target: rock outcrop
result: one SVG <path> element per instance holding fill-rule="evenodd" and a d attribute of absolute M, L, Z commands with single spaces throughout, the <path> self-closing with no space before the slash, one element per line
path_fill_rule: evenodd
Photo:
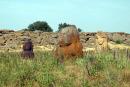
<path fill-rule="evenodd" d="M 58 37 L 59 33 L 57 32 L 47 32 L 37 31 L 39 32 L 33 31 L 35 32 L 29 31 L 31 32 L 27 31 L 21 31 L 5 30 L 0 30 L 0 50 L 6 50 L 10 49 L 10 50 L 12 49 L 17 50 L 15 49 L 20 49 L 25 39 L 25 38 L 29 36 L 32 40 L 33 44 L 36 46 L 44 46 L 46 47 L 48 45 L 55 46 L 58 42 Z M 79 33 L 80 35 L 80 40 L 83 45 L 83 49 L 85 47 L 89 47 L 91 48 L 95 46 L 95 37 L 97 32 L 83 32 Z M 106 32 L 106 33 L 108 37 L 109 41 L 116 42 L 117 40 L 121 40 L 124 44 L 129 45 L 130 45 L 130 34 L 125 33 L 121 32 L 115 32 L 109 33 L 111 32 Z"/>

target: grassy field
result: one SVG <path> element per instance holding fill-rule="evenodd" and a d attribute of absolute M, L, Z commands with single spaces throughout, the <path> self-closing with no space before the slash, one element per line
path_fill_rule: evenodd
<path fill-rule="evenodd" d="M 26 60 L 21 58 L 19 54 L 20 53 L 0 53 L 0 87 L 130 87 L 130 63 L 129 59 L 125 58 L 118 58 L 114 59 L 112 53 L 106 53 L 91 55 L 87 55 L 82 58 L 78 58 L 74 60 L 68 60 L 63 62 L 65 63 L 62 64 L 57 62 L 57 61 L 50 52 L 42 52 L 38 51 L 40 52 L 35 52 L 35 58 L 32 60 Z"/>

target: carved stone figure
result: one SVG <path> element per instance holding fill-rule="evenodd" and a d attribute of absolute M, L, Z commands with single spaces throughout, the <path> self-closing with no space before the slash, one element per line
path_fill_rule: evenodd
<path fill-rule="evenodd" d="M 80 41 L 79 34 L 79 33 L 76 27 L 74 26 L 69 26 L 67 27 L 62 29 L 59 35 L 59 39 L 58 44 L 55 51 L 55 56 L 58 58 L 65 59 L 74 57 L 79 56 L 83 56 L 83 50 L 82 52 L 83 47 Z"/>
<path fill-rule="evenodd" d="M 23 46 L 23 50 L 21 54 L 22 57 L 25 58 L 34 58 L 33 45 L 31 39 L 26 39 L 24 42 Z"/>
<path fill-rule="evenodd" d="M 108 38 L 106 33 L 102 32 L 97 32 L 96 37 L 96 41 L 95 39 L 96 45 L 95 44 L 96 48 L 96 51 L 99 52 L 103 52 L 108 50 Z"/>

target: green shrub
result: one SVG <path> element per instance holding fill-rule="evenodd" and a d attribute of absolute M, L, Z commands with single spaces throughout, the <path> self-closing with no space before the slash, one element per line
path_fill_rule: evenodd
<path fill-rule="evenodd" d="M 123 42 L 124 41 L 119 39 L 114 42 L 117 44 L 122 44 Z"/>

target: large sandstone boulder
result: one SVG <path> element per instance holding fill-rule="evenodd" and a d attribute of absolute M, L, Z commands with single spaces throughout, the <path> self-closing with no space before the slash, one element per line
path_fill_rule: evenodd
<path fill-rule="evenodd" d="M 75 56 L 82 56 L 83 54 L 83 50 L 82 52 L 83 47 L 81 43 L 80 42 L 79 33 L 76 27 L 74 26 L 68 26 L 70 27 L 63 28 L 59 35 L 59 39 L 57 47 L 55 51 L 55 56 L 59 58 L 69 58 Z"/>
<path fill-rule="evenodd" d="M 96 45 L 96 51 L 99 52 L 103 52 L 108 50 L 108 38 L 106 33 L 102 32 L 97 32 L 96 36 L 95 45 L 96 43 L 95 47 Z"/>

